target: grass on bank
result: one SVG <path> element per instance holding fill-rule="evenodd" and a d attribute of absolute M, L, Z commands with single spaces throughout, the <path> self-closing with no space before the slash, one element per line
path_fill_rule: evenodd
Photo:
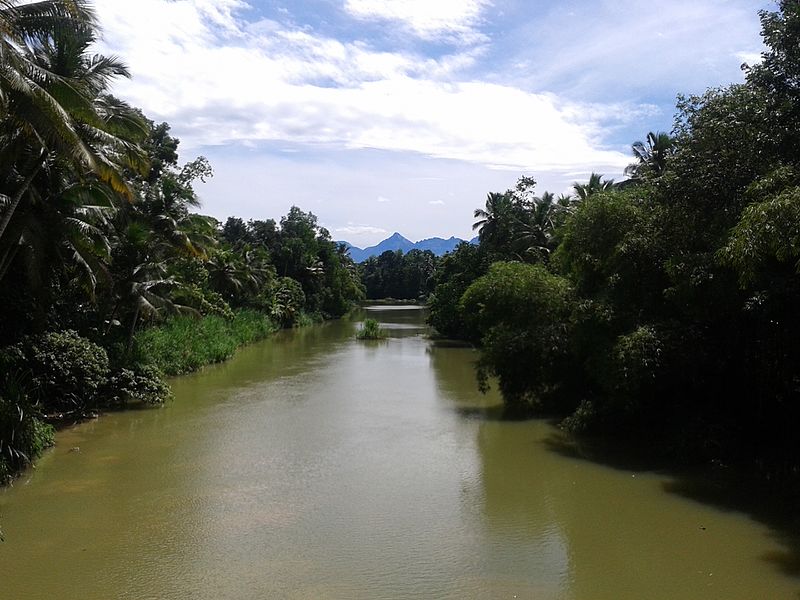
<path fill-rule="evenodd" d="M 360 340 L 375 340 L 382 339 L 387 337 L 387 332 L 380 327 L 377 320 L 368 318 L 364 321 L 362 326 L 356 334 L 356 338 Z"/>
<path fill-rule="evenodd" d="M 260 340 L 280 329 L 280 325 L 261 312 L 252 310 L 239 310 L 231 320 L 219 316 L 177 317 L 137 333 L 135 340 L 135 356 L 123 367 L 111 368 L 105 350 L 74 332 L 56 332 L 31 338 L 0 353 L 0 485 L 5 484 L 42 454 L 54 441 L 54 427 L 44 420 L 72 408 L 77 418 L 97 409 L 122 407 L 134 401 L 158 405 L 170 396 L 169 388 L 161 376 L 187 373 L 209 364 L 223 361 L 231 357 L 239 347 Z M 292 325 L 300 328 L 321 321 L 321 316 L 298 313 Z"/>
<path fill-rule="evenodd" d="M 260 340 L 278 330 L 279 326 L 263 313 L 252 310 L 237 310 L 233 319 L 227 319 L 217 316 L 207 316 L 199 319 L 187 316 L 180 316 L 172 319 L 160 326 L 144 330 L 136 335 L 136 350 L 139 360 L 156 366 L 166 375 L 172 376 L 191 372 L 209 364 L 221 362 L 231 357 L 240 346 Z"/>

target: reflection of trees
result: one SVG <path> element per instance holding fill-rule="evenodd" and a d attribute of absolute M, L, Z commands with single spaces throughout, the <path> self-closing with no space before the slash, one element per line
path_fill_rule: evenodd
<path fill-rule="evenodd" d="M 552 431 L 544 423 L 532 421 L 516 422 L 503 420 L 503 403 L 495 389 L 484 395 L 479 392 L 474 370 L 477 353 L 469 347 L 454 347 L 446 343 L 433 342 L 428 349 L 429 360 L 438 384 L 440 402 L 453 411 L 460 422 L 458 430 L 464 434 L 464 451 L 471 448 L 475 455 L 475 476 L 464 489 L 462 508 L 475 522 L 473 526 L 482 539 L 476 559 L 484 576 L 534 584 L 538 590 L 561 590 L 563 576 L 568 570 L 568 552 L 553 507 L 553 485 L 559 481 L 559 475 L 552 465 L 552 459 L 542 445 L 542 437 Z"/>
<path fill-rule="evenodd" d="M 367 318 L 376 319 L 389 337 L 396 338 L 414 337 L 419 335 L 428 328 L 425 322 L 427 311 L 415 305 L 403 306 L 389 306 L 375 306 L 357 311 L 359 321 Z"/>
<path fill-rule="evenodd" d="M 542 422 L 513 422 L 498 420 L 488 420 L 478 425 L 477 446 L 480 467 L 481 503 L 481 520 L 493 549 L 491 557 L 492 570 L 529 578 L 545 588 L 562 589 L 570 569 L 570 551 L 557 508 L 565 479 L 570 476 L 556 467 L 541 443 L 549 428 Z"/>
<path fill-rule="evenodd" d="M 432 342 L 426 350 L 440 391 L 448 400 L 455 403 L 457 409 L 465 409 L 470 407 L 481 408 L 496 405 L 501 403 L 499 396 L 493 392 L 483 395 L 479 392 L 475 373 L 474 364 L 478 357 L 477 352 L 469 347 L 457 346 L 444 342 Z"/>
<path fill-rule="evenodd" d="M 477 446 L 480 459 L 484 515 L 487 526 L 497 532 L 526 537 L 535 537 L 553 530 L 556 516 L 553 511 L 553 504 L 558 502 L 557 494 L 560 481 L 566 475 L 560 470 L 554 469 L 537 437 L 538 430 L 544 428 L 542 424 L 534 422 L 516 422 L 488 421 L 480 424 L 477 439 Z"/>

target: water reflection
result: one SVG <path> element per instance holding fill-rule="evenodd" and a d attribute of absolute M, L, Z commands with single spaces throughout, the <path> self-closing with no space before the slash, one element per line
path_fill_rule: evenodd
<path fill-rule="evenodd" d="M 369 318 L 378 320 L 382 329 L 387 333 L 388 337 L 393 338 L 414 337 L 426 332 L 427 328 L 424 321 L 426 313 L 425 307 L 416 305 L 401 305 L 397 306 L 375 305 L 363 307 L 351 313 L 350 319 L 357 319 L 360 327 L 364 319 Z"/>

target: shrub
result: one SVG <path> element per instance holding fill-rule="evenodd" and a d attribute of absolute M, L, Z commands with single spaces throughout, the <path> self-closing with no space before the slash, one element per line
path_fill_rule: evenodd
<path fill-rule="evenodd" d="M 108 379 L 103 395 L 104 399 L 111 405 L 124 406 L 131 402 L 136 402 L 153 405 L 162 403 L 171 398 L 171 391 L 160 370 L 154 365 L 136 364 L 129 368 L 122 368 L 112 374 Z"/>
<path fill-rule="evenodd" d="M 262 299 L 272 318 L 284 327 L 291 327 L 299 316 L 306 302 L 306 298 L 300 283 L 290 277 L 280 277 L 272 282 L 262 295 Z"/>
<path fill-rule="evenodd" d="M 105 384 L 109 369 L 108 357 L 104 349 L 70 330 L 60 332 L 52 332 L 26 338 L 0 353 L 0 366 L 7 372 L 21 373 L 28 382 L 35 398 L 45 410 L 68 411 L 81 411 L 96 404 L 98 397 L 98 390 Z"/>
<path fill-rule="evenodd" d="M 319 323 L 323 322 L 324 319 L 320 313 L 308 313 L 302 310 L 296 317 L 294 322 L 293 327 L 297 328 L 306 327 Z"/>
<path fill-rule="evenodd" d="M 616 387 L 620 392 L 629 397 L 635 397 L 642 394 L 652 393 L 662 362 L 663 343 L 655 329 L 650 326 L 639 326 L 636 330 L 626 335 L 619 337 L 613 351 L 613 358 L 616 369 Z"/>
<path fill-rule="evenodd" d="M 362 326 L 356 334 L 356 338 L 362 340 L 375 340 L 385 338 L 387 335 L 385 331 L 380 327 L 377 320 L 368 318 L 364 321 Z"/>
<path fill-rule="evenodd" d="M 584 399 L 573 413 L 561 421 L 560 427 L 572 433 L 585 433 L 590 431 L 596 425 L 599 418 L 597 409 L 592 401 Z"/>
<path fill-rule="evenodd" d="M 7 482 L 13 475 L 29 464 L 54 442 L 54 428 L 36 418 L 37 408 L 32 404 L 19 379 L 6 374 L 6 378 L 0 385 L 0 484 Z"/>
<path fill-rule="evenodd" d="M 478 364 L 479 385 L 486 390 L 489 377 L 496 376 L 505 400 L 512 409 L 546 408 L 544 396 L 567 380 L 563 375 L 571 372 L 570 318 L 574 302 L 570 285 L 566 280 L 550 273 L 543 266 L 500 262 L 493 264 L 488 273 L 474 282 L 463 295 L 460 306 L 470 328 L 479 334 L 482 354 Z"/>

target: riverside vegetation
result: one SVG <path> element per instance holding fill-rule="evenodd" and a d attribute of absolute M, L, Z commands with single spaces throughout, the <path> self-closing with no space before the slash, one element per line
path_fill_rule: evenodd
<path fill-rule="evenodd" d="M 340 315 L 362 297 L 429 298 L 430 322 L 441 335 L 469 340 L 480 348 L 479 383 L 484 386 L 495 377 L 510 413 L 560 415 L 568 430 L 656 442 L 671 455 L 692 460 L 754 460 L 772 474 L 793 475 L 800 464 L 800 448 L 794 428 L 800 413 L 800 319 L 796 313 L 800 276 L 800 5 L 786 0 L 760 15 L 766 50 L 759 65 L 745 67 L 745 82 L 679 99 L 673 130 L 635 143 L 627 180 L 617 183 L 596 174 L 568 195 L 536 194 L 534 178 L 524 176 L 511 191 L 489 194 L 485 207 L 475 211 L 480 244 L 463 244 L 440 260 L 422 253 L 388 253 L 357 267 L 311 214 L 294 207 L 281 221 L 228 219 L 224 224 L 191 212 L 198 205 L 192 184 L 212 174 L 203 157 L 180 166 L 169 124 L 156 124 L 106 91 L 112 79 L 129 75 L 119 60 L 87 54 L 98 28 L 91 10 L 80 0 L 47 0 L 33 4 L 1 0 L 0 75 L 0 299 L 5 307 L 0 320 L 0 477 L 16 472 L 52 441 L 52 418 L 79 417 L 99 408 L 162 401 L 168 393 L 161 372 L 180 373 L 229 356 L 235 346 L 301 322 Z"/>
<path fill-rule="evenodd" d="M 369 318 L 364 320 L 362 327 L 361 327 L 356 334 L 356 338 L 360 340 L 376 340 L 386 338 L 387 334 L 380 326 L 377 320 Z"/>
<path fill-rule="evenodd" d="M 0 0 L 0 268 L 0 461 L 0 482 L 8 480 L 53 442 L 53 424 L 84 418 L 96 411 L 136 403 L 159 404 L 170 395 L 162 375 L 180 374 L 230 357 L 237 346 L 262 338 L 277 329 L 339 316 L 365 296 L 354 263 L 311 214 L 294 207 L 279 221 L 230 219 L 224 224 L 193 212 L 199 205 L 192 183 L 212 176 L 211 167 L 203 156 L 179 165 L 178 144 L 167 123 L 157 124 L 107 91 L 113 80 L 130 75 L 118 58 L 89 54 L 99 29 L 93 10 L 85 0 L 45 0 L 34 3 Z"/>
<path fill-rule="evenodd" d="M 800 3 L 783 0 L 775 12 L 760 12 L 765 49 L 760 64 L 744 66 L 745 82 L 679 99 L 672 133 L 652 133 L 632 146 L 636 161 L 627 168 L 628 179 L 618 184 L 594 173 L 588 183 L 576 183 L 572 195 L 534 194 L 535 180 L 524 176 L 510 192 L 489 194 L 485 208 L 475 210 L 480 246 L 462 245 L 442 260 L 434 275 L 430 322 L 441 334 L 473 341 L 481 350 L 478 373 L 482 386 L 495 376 L 509 410 L 518 414 L 562 415 L 566 429 L 628 440 L 638 438 L 674 457 L 694 461 L 748 464 L 772 477 L 795 480 L 800 464 L 800 441 L 795 430 L 800 416 L 800 105 Z"/>

